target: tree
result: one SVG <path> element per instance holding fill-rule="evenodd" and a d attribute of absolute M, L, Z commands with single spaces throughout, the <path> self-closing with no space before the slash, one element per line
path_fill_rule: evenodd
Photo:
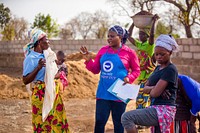
<path fill-rule="evenodd" d="M 173 6 L 171 11 L 173 17 L 179 21 L 184 27 L 186 35 L 189 38 L 193 38 L 193 36 L 191 28 L 192 26 L 196 25 L 200 26 L 200 18 L 199 20 L 200 13 L 200 9 L 199 4 L 200 6 L 200 1 L 198 0 L 184 0 L 186 1 L 180 0 L 163 0 L 163 1 L 168 3 L 172 5 Z M 150 0 L 153 1 L 162 1 L 160 0 Z M 177 10 L 174 8 L 175 6 L 177 9 Z"/>
<path fill-rule="evenodd" d="M 95 13 L 83 12 L 82 12 L 76 16 L 68 22 L 65 25 L 65 27 L 72 32 L 72 36 L 74 39 L 77 38 L 90 39 L 88 38 L 102 39 L 106 38 L 108 28 L 110 27 L 112 20 L 109 18 L 111 18 L 107 12 L 101 10 L 97 10 Z"/>
<path fill-rule="evenodd" d="M 80 14 L 73 18 L 74 25 L 75 27 L 73 28 L 77 29 L 78 32 L 83 39 L 86 39 L 90 33 L 92 28 L 95 23 L 94 19 L 92 14 L 87 12 L 81 12 Z"/>
<path fill-rule="evenodd" d="M 188 38 L 192 38 L 195 33 L 195 31 L 198 36 L 198 32 L 196 29 L 198 29 L 200 25 L 200 17 L 199 19 L 200 13 L 200 1 L 198 0 L 127 0 L 110 0 L 108 1 L 113 1 L 113 4 L 118 5 L 124 12 L 128 12 L 127 10 L 129 9 L 125 8 L 124 1 L 129 2 L 131 1 L 132 8 L 133 13 L 139 9 L 140 10 L 149 10 L 147 11 L 152 12 L 156 9 L 155 5 L 165 3 L 165 4 L 162 4 L 165 6 L 166 2 L 169 6 L 170 4 L 168 12 L 163 15 L 162 17 L 167 17 L 165 16 L 170 15 L 170 18 L 167 20 L 173 30 L 175 29 L 179 29 L 176 27 L 180 25 L 184 26 L 185 34 Z M 192 32 L 193 27 L 196 27 L 195 30 L 193 31 Z"/>
<path fill-rule="evenodd" d="M 154 8 L 154 4 L 155 5 L 152 1 L 151 3 L 151 0 L 107 0 L 107 1 L 112 3 L 117 9 L 118 7 L 119 15 L 126 15 L 131 17 L 130 12 L 131 14 L 134 13 L 138 12 L 144 10 L 145 10 L 149 12 L 152 12 Z"/>
<path fill-rule="evenodd" d="M 3 3 L 1 3 L 0 6 L 0 28 L 3 29 L 6 25 L 7 23 L 8 25 L 9 20 L 10 22 L 11 16 L 10 9 L 8 7 L 4 7 Z"/>
<path fill-rule="evenodd" d="M 54 19 L 53 20 L 49 14 L 46 16 L 43 14 L 39 13 L 39 14 L 35 16 L 34 22 L 32 28 L 36 27 L 41 29 L 45 32 L 47 33 L 49 38 L 53 37 L 57 37 L 59 32 L 58 28 L 59 26 Z"/>
<path fill-rule="evenodd" d="M 14 18 L 9 21 L 9 22 L 4 28 L 2 32 L 3 37 L 2 40 L 19 40 L 26 39 L 27 37 L 27 36 L 28 22 L 23 18 Z"/>
<path fill-rule="evenodd" d="M 63 27 L 65 28 L 61 28 L 59 35 L 61 39 L 65 40 L 68 39 L 72 39 L 73 38 L 72 34 L 73 35 L 72 31 L 67 27 Z"/>
<path fill-rule="evenodd" d="M 69 21 L 70 22 L 65 23 L 63 30 L 67 30 L 64 32 L 68 32 L 66 34 L 70 35 L 72 37 L 68 37 L 74 39 L 78 36 L 77 35 L 78 30 L 77 27 L 78 23 L 76 19 L 74 18 Z M 60 36 L 65 36 L 63 33 L 60 33 Z M 62 38 L 64 37 L 60 37 Z"/>
<path fill-rule="evenodd" d="M 154 8 L 154 4 L 155 5 L 151 0 L 132 0 L 133 9 L 132 7 L 133 11 L 138 11 L 136 10 L 140 9 L 140 11 L 147 10 L 148 12 L 152 12 Z"/>
<path fill-rule="evenodd" d="M 170 34 L 174 36 L 175 38 L 179 38 L 180 36 L 177 34 L 173 33 L 172 27 L 171 26 L 167 26 L 163 23 L 162 22 L 158 22 L 157 26 L 156 27 L 155 38 L 156 38 L 161 34 Z"/>
<path fill-rule="evenodd" d="M 28 23 L 24 18 L 15 18 L 11 20 L 11 24 L 12 22 L 15 28 L 14 30 L 15 32 L 15 36 L 14 40 L 22 40 L 27 38 Z"/>
<path fill-rule="evenodd" d="M 108 13 L 101 10 L 97 11 L 94 13 L 94 18 L 95 24 L 93 26 L 92 30 L 95 35 L 95 38 L 100 39 L 105 39 L 107 34 L 108 29 L 110 25 L 109 22 L 110 24 L 110 19 L 109 19 L 110 17 Z"/>
<path fill-rule="evenodd" d="M 15 28 L 13 24 L 13 23 L 10 22 L 10 23 L 5 26 L 4 27 L 3 31 L 1 32 L 3 36 L 2 39 L 4 41 L 10 41 L 14 40 L 15 34 L 15 29 L 13 28 Z"/>

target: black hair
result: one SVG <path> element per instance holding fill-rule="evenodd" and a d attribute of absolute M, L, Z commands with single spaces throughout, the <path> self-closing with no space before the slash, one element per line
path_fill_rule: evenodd
<path fill-rule="evenodd" d="M 64 57 L 65 59 L 65 55 L 63 51 L 59 51 L 55 54 L 58 56 L 62 58 L 62 60 L 63 58 L 62 63 L 65 61 Z"/>

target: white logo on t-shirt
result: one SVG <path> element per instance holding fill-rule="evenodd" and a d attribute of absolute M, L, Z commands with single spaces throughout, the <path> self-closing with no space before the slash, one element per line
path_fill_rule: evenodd
<path fill-rule="evenodd" d="M 105 61 L 103 64 L 103 70 L 106 72 L 110 72 L 113 68 L 113 63 L 110 61 Z"/>

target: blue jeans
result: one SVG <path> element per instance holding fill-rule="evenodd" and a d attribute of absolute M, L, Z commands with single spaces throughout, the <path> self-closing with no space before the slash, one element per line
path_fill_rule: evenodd
<path fill-rule="evenodd" d="M 109 117 L 111 111 L 112 117 L 112 118 L 114 126 L 114 133 L 124 133 L 124 129 L 121 123 L 121 117 L 123 113 L 124 113 L 126 108 L 126 104 L 122 102 L 118 102 L 109 100 L 98 99 L 97 101 L 96 99 L 96 108 L 95 125 L 95 129 L 94 133 L 104 133 L 105 127 L 106 124 Z"/>

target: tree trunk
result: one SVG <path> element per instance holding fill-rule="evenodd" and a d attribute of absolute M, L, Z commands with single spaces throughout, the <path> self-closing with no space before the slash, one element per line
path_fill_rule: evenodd
<path fill-rule="evenodd" d="M 193 36 L 191 30 L 191 26 L 185 25 L 184 25 L 187 38 L 193 38 Z"/>

